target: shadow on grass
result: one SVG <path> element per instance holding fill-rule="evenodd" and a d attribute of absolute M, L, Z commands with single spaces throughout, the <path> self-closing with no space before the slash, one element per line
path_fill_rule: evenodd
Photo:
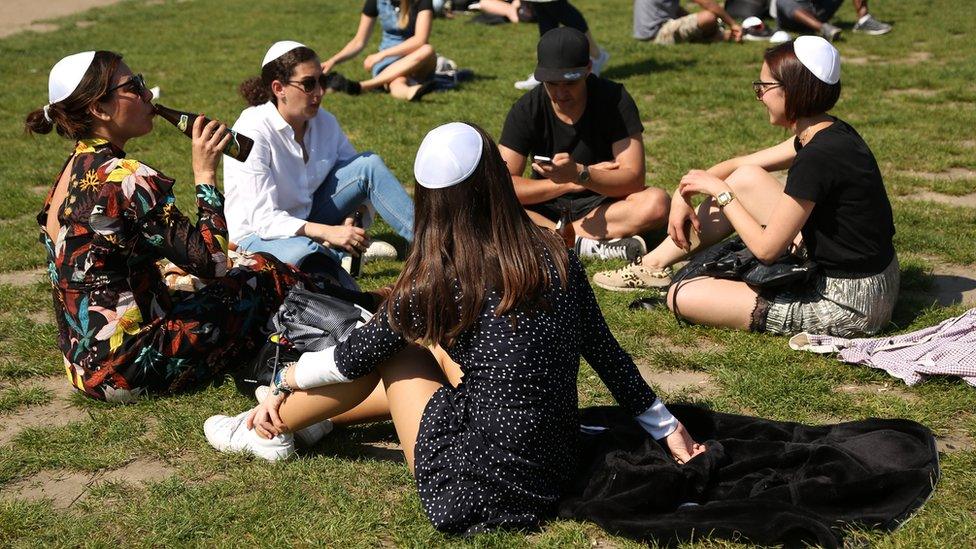
<path fill-rule="evenodd" d="M 336 458 L 351 460 L 360 460 L 364 459 L 397 463 L 405 463 L 403 453 L 400 448 L 393 424 L 390 421 L 372 424 L 339 428 L 327 436 L 324 441 L 310 448 L 305 448 L 299 452 L 304 455 L 325 455 Z"/>
<path fill-rule="evenodd" d="M 604 78 L 613 79 L 625 79 L 632 76 L 647 75 L 660 72 L 673 70 L 682 71 L 694 67 L 698 62 L 693 59 L 689 59 L 678 62 L 669 61 L 663 62 L 652 58 L 648 58 L 640 61 L 617 65 L 610 67 L 601 74 Z"/>

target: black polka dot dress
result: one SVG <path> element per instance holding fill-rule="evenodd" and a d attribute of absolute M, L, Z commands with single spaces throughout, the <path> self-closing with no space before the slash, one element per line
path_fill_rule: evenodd
<path fill-rule="evenodd" d="M 655 394 L 641 378 L 631 358 L 617 343 L 603 318 L 579 259 L 571 253 L 567 289 L 560 289 L 558 270 L 548 261 L 553 283 L 547 294 L 548 306 L 532 313 L 517 313 L 514 324 L 509 317 L 496 318 L 493 313 L 500 300 L 500 292 L 491 290 L 479 319 L 446 351 L 464 372 L 463 382 L 456 388 L 444 387 L 435 392 L 423 413 L 415 453 L 415 476 L 421 502 L 432 524 L 440 530 L 457 533 L 474 533 L 501 527 L 532 527 L 551 512 L 575 469 L 578 416 L 577 377 L 581 355 L 596 371 L 619 403 L 638 416 L 655 402 Z M 383 311 L 335 349 L 336 368 L 349 379 L 365 375 L 407 345 L 391 328 Z"/>

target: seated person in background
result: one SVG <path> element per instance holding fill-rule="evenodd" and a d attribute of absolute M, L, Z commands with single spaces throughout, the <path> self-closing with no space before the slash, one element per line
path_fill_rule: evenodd
<path fill-rule="evenodd" d="M 273 44 L 264 59 L 261 75 L 241 83 L 240 92 L 251 106 L 243 111 L 233 128 L 252 138 L 256 144 L 244 163 L 228 158 L 223 163 L 229 235 L 242 251 L 266 252 L 305 271 L 326 273 L 344 286 L 354 288 L 356 283 L 337 264 L 340 251 L 356 254 L 365 252 L 370 244 L 363 229 L 352 226 L 351 217 L 368 199 L 395 231 L 409 242 L 413 237 L 413 204 L 403 188 L 378 155 L 370 152 L 357 153 L 341 129 L 335 117 L 320 106 L 324 92 L 321 86 L 322 72 L 319 60 L 314 51 L 297 42 L 284 41 Z M 383 255 L 396 254 L 386 243 Z"/>
<path fill-rule="evenodd" d="M 803 331 L 846 337 L 875 334 L 889 322 L 899 292 L 899 268 L 892 239 L 895 232 L 892 211 L 878 164 L 868 145 L 850 125 L 828 114 L 840 96 L 840 54 L 824 38 L 804 36 L 766 51 L 759 80 L 753 83 L 757 99 L 764 103 L 771 123 L 792 130 L 795 136 L 776 146 L 718 164 L 707 171 L 693 170 L 683 177 L 673 200 L 668 229 L 671 237 L 632 266 L 595 275 L 594 284 L 613 290 L 630 290 L 665 285 L 671 281 L 664 269 L 695 251 L 720 241 L 735 230 L 759 261 L 773 262 L 801 236 L 806 254 L 818 264 L 821 271 L 803 286 L 760 292 L 743 282 L 702 277 L 680 283 L 678 294 L 670 287 L 667 306 L 692 323 L 787 335 Z M 789 168 L 785 189 L 768 171 Z M 689 201 L 694 194 L 708 195 L 695 216 Z"/>
<path fill-rule="evenodd" d="M 504 1 L 506 0 L 481 0 L 479 10 L 484 13 L 505 17 L 510 23 L 520 23 L 519 8 L 522 6 L 520 0 Z"/>
<path fill-rule="evenodd" d="M 322 71 L 328 75 L 327 86 L 331 91 L 340 91 L 356 95 L 365 90 L 385 88 L 394 98 L 411 101 L 418 101 L 433 88 L 433 81 L 422 82 L 435 71 L 437 56 L 429 41 L 434 14 L 432 0 L 366 0 L 355 36 L 338 52 L 322 63 Z M 372 78 L 361 82 L 350 81 L 338 73 L 329 74 L 335 66 L 356 56 L 365 48 L 378 18 L 382 33 L 378 52 L 367 56 L 363 62 L 364 68 L 372 73 Z"/>
<path fill-rule="evenodd" d="M 657 44 L 666 45 L 690 42 L 707 42 L 727 40 L 738 42 L 742 41 L 742 28 L 728 12 L 714 0 L 694 0 L 703 10 L 691 15 L 681 7 L 680 0 L 634 0 L 633 17 L 633 37 L 639 40 L 652 41 Z M 729 31 L 725 34 L 719 26 L 719 19 L 727 25 Z"/>
<path fill-rule="evenodd" d="M 787 31 L 802 32 L 816 32 L 828 40 L 834 41 L 841 37 L 841 29 L 829 23 L 831 19 L 845 0 L 774 0 L 773 4 L 777 22 L 780 28 Z M 852 30 L 871 35 L 881 35 L 890 32 L 892 25 L 874 19 L 869 13 L 867 0 L 854 0 L 854 6 L 859 18 Z"/>
<path fill-rule="evenodd" d="M 567 26 L 548 31 L 540 40 L 535 75 L 545 85 L 528 92 L 514 104 L 507 117 L 499 142 L 499 149 L 513 177 L 516 194 L 535 223 L 552 229 L 564 210 L 568 210 L 577 236 L 575 250 L 582 256 L 637 258 L 647 247 L 637 233 L 662 226 L 667 218 L 669 197 L 662 189 L 645 187 L 643 128 L 636 105 L 622 85 L 590 74 L 589 46 L 583 33 Z M 522 176 L 528 157 L 547 156 L 551 161 L 532 161 L 532 178 Z"/>

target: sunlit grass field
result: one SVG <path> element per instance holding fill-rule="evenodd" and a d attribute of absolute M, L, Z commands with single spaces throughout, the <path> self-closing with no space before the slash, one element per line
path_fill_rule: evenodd
<path fill-rule="evenodd" d="M 396 437 L 390 424 L 340 430 L 294 461 L 275 465 L 213 452 L 203 437 L 202 422 L 209 414 L 240 411 L 251 402 L 226 384 L 194 394 L 113 407 L 72 396 L 73 420 L 26 428 L 0 446 L 0 546 L 127 546 L 215 545 L 398 546 L 638 546 L 587 523 L 553 521 L 534 533 L 498 533 L 463 539 L 442 536 L 425 519 L 409 473 L 390 446 Z M 327 57 L 354 34 L 362 4 L 356 0 L 149 0 L 133 0 L 56 21 L 61 30 L 0 38 L 0 278 L 0 421 L 11 427 L 57 402 L 49 377 L 63 375 L 47 283 L 19 284 L 17 273 L 45 266 L 34 215 L 72 145 L 55 135 L 28 137 L 22 132 L 24 115 L 46 103 L 48 69 L 64 55 L 88 49 L 114 49 L 152 85 L 161 85 L 165 104 L 232 122 L 245 104 L 235 90 L 242 80 L 258 74 L 265 50 L 276 39 L 298 39 Z M 892 332 L 924 327 L 961 312 L 963 306 L 936 306 L 929 295 L 934 267 L 976 265 L 976 209 L 909 198 L 923 190 L 960 197 L 976 191 L 976 47 L 972 43 L 976 6 L 972 2 L 887 0 L 870 4 L 878 18 L 896 24 L 890 36 L 868 37 L 849 32 L 856 16 L 849 2 L 842 9 L 843 96 L 834 113 L 854 125 L 871 145 L 882 168 L 894 207 L 904 295 L 896 311 Z M 678 325 L 665 310 L 632 312 L 625 307 L 634 296 L 596 290 L 602 307 L 618 339 L 653 379 L 691 374 L 703 384 L 658 386 L 666 400 L 692 402 L 722 411 L 814 423 L 873 417 L 905 417 L 924 423 L 956 446 L 942 455 L 943 478 L 933 497 L 913 520 L 893 534 L 853 532 L 851 537 L 881 547 L 970 547 L 976 539 L 976 390 L 955 379 L 936 379 L 909 389 L 883 373 L 789 350 L 782 338 Z M 575 0 L 599 41 L 613 55 L 603 76 L 624 83 L 638 104 L 645 127 L 648 183 L 672 191 L 683 173 L 784 140 L 783 130 L 770 126 L 749 85 L 757 77 L 764 44 L 658 47 L 631 39 L 631 0 Z M 429 95 L 419 105 L 397 102 L 385 95 L 327 96 L 324 102 L 358 149 L 377 151 L 409 189 L 414 152 L 431 127 L 451 120 L 475 121 L 497 137 L 509 107 L 522 94 L 511 86 L 533 69 L 537 31 L 534 25 L 481 26 L 460 17 L 435 20 L 432 42 L 437 50 L 477 74 L 459 90 Z M 193 211 L 189 141 L 160 119 L 152 135 L 130 142 L 127 153 L 178 179 L 177 194 L 183 211 Z M 94 479 L 85 496 L 67 505 L 4 496 L 31 479 L 77 474 Z M 579 376 L 582 405 L 612 403 L 608 391 L 585 364 Z M 391 282 L 399 272 L 399 262 L 367 263 L 362 285 L 370 289 Z M 98 475 L 136 463 L 167 470 L 147 483 Z M 348 76 L 366 78 L 360 58 L 338 68 Z M 373 236 L 395 241 L 391 229 L 379 223 Z M 736 544 L 704 539 L 691 546 L 724 547 Z M 590 273 L 618 263 L 590 262 Z"/>

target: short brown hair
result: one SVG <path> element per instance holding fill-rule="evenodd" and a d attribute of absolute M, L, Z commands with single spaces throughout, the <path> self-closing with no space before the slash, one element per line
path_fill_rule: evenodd
<path fill-rule="evenodd" d="M 841 90 L 841 82 L 828 84 L 820 80 L 800 62 L 795 53 L 792 40 L 776 46 L 767 50 L 764 55 L 764 59 L 776 81 L 781 84 L 785 95 L 785 114 L 788 119 L 795 122 L 798 118 L 813 116 L 825 113 L 834 107 L 839 98 Z"/>
<path fill-rule="evenodd" d="M 48 111 L 50 121 L 46 118 L 43 109 L 38 109 L 28 114 L 25 121 L 25 131 L 30 134 L 48 134 L 55 128 L 59 135 L 75 140 L 91 137 L 92 127 L 94 120 L 89 108 L 91 104 L 101 99 L 111 85 L 113 76 L 123 56 L 114 52 L 101 50 L 96 52 L 90 65 L 75 90 L 65 99 L 50 105 Z"/>

